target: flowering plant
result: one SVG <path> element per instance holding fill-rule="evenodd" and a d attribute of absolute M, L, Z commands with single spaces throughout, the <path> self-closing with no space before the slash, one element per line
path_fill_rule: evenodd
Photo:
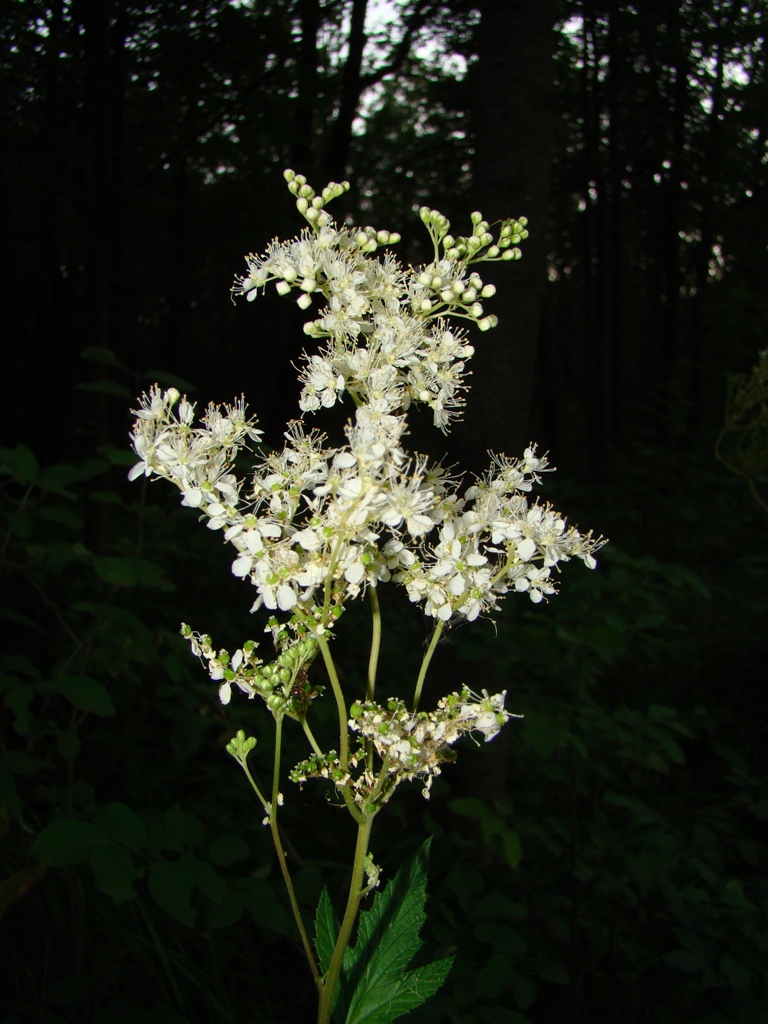
<path fill-rule="evenodd" d="M 181 627 L 227 704 L 235 691 L 264 701 L 275 722 L 276 739 L 271 793 L 261 792 L 246 763 L 257 741 L 240 730 L 226 748 L 246 773 L 270 828 L 302 943 L 319 992 L 318 1022 L 389 1022 L 422 1002 L 440 986 L 450 968 L 450 959 L 404 972 L 416 948 L 423 915 L 425 850 L 359 917 L 357 946 L 349 946 L 363 897 L 379 884 L 379 872 L 368 850 L 373 820 L 403 781 L 419 779 L 425 798 L 462 734 L 478 734 L 491 741 L 511 715 L 504 709 L 505 694 L 474 693 L 468 686 L 441 698 L 433 711 L 419 710 L 424 678 L 443 630 L 459 617 L 471 621 L 498 608 L 503 595 L 517 591 L 537 603 L 556 592 L 555 569 L 575 556 L 592 569 L 601 540 L 572 528 L 553 508 L 528 497 L 549 466 L 532 443 L 519 460 L 492 453 L 489 470 L 462 491 L 461 478 L 403 447 L 409 407 L 424 403 L 443 432 L 462 413 L 471 343 L 453 321 L 463 319 L 485 332 L 497 323 L 482 304 L 495 293 L 474 268 L 481 262 L 517 260 L 527 221 L 505 220 L 493 230 L 478 212 L 472 215 L 472 234 L 453 237 L 446 217 L 425 207 L 419 212 L 435 247 L 428 266 L 404 268 L 384 247 L 399 241 L 394 232 L 336 226 L 325 207 L 350 186 L 331 182 L 318 196 L 302 176 L 287 170 L 285 179 L 308 226 L 291 242 L 273 241 L 263 256 L 251 255 L 232 292 L 252 300 L 272 281 L 281 295 L 296 293 L 300 308 L 321 307 L 303 329 L 321 347 L 302 358 L 300 407 L 304 416 L 350 396 L 356 409 L 339 446 L 299 419 L 288 424 L 283 450 L 256 454 L 256 468 L 246 481 L 233 471 L 238 450 L 259 444 L 262 434 L 242 399 L 223 407 L 210 406 L 197 424 L 194 406 L 175 389 L 152 388 L 141 397 L 131 438 L 139 460 L 129 476 L 165 477 L 181 489 L 183 505 L 191 507 L 236 550 L 231 570 L 256 588 L 252 611 L 265 606 L 276 657 L 266 662 L 251 639 L 232 653 L 215 647 L 210 636 Z M 316 917 L 314 951 L 298 906 L 277 823 L 286 773 L 281 760 L 281 735 L 286 718 L 301 727 L 312 753 L 286 774 L 293 784 L 324 778 L 331 783 L 358 827 L 348 902 L 339 924 L 324 892 Z M 382 638 L 378 585 L 399 584 L 434 624 L 409 704 L 400 698 L 376 699 L 377 668 Z M 347 601 L 366 595 L 372 622 L 367 674 L 353 694 L 342 689 L 332 651 Z M 337 750 L 317 740 L 310 724 L 313 703 L 325 692 L 312 665 L 321 656 L 339 717 Z M 376 945 L 368 941 L 385 913 L 392 919 Z"/>

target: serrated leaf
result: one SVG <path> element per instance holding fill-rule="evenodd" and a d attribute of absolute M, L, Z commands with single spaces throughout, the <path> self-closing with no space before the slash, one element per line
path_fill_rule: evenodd
<path fill-rule="evenodd" d="M 345 1024 L 388 1024 L 419 1006 L 438 991 L 452 968 L 454 957 L 449 957 L 420 967 L 398 976 L 391 976 L 389 986 L 380 984 L 368 992 L 364 1003 L 357 1006 L 355 1014 L 351 1009 Z"/>
<path fill-rule="evenodd" d="M 449 958 L 406 971 L 407 966 L 423 944 L 418 934 L 426 919 L 424 904 L 426 896 L 426 868 L 430 841 L 428 840 L 375 899 L 371 910 L 360 914 L 356 945 L 347 949 L 344 958 L 342 988 L 343 994 L 350 993 L 345 1024 L 387 1024 L 420 1005 L 440 987 L 450 970 L 453 960 Z"/>
<path fill-rule="evenodd" d="M 323 976 L 328 971 L 334 947 L 337 940 L 340 925 L 326 888 L 324 886 L 319 900 L 315 918 L 315 945 L 318 956 L 319 966 Z"/>

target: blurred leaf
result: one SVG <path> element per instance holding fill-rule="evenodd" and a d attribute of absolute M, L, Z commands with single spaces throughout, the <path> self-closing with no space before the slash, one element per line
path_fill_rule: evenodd
<path fill-rule="evenodd" d="M 114 843 L 106 843 L 95 848 L 90 857 L 90 863 L 95 875 L 97 887 L 104 893 L 112 898 L 115 903 L 121 903 L 136 896 L 133 884 L 139 876 L 139 872 L 133 863 L 128 851 L 122 846 Z"/>
<path fill-rule="evenodd" d="M 9 750 L 0 757 L 0 767 L 4 768 L 14 774 L 19 775 L 27 775 L 50 767 L 48 762 L 19 750 Z"/>
<path fill-rule="evenodd" d="M 677 949 L 663 955 L 662 960 L 669 965 L 681 971 L 688 972 L 697 972 L 703 970 L 707 965 L 708 959 L 702 953 L 684 949 Z"/>
<path fill-rule="evenodd" d="M 192 868 L 194 883 L 197 888 L 215 904 L 221 904 L 226 894 L 227 888 L 226 883 L 211 864 L 199 858 L 188 858 Z"/>
<path fill-rule="evenodd" d="M 163 849 L 173 850 L 181 852 L 187 848 L 197 846 L 206 839 L 206 827 L 199 818 L 184 811 L 178 805 L 164 812 L 162 826 L 158 825 L 152 827 L 160 840 Z"/>
<path fill-rule="evenodd" d="M 179 391 L 194 394 L 197 390 L 196 386 L 184 378 L 172 373 L 160 370 L 148 370 L 143 375 L 144 378 L 160 385 L 166 388 L 171 387 L 176 387 Z"/>
<path fill-rule="evenodd" d="M 722 974 L 726 977 L 733 988 L 739 990 L 746 988 L 749 985 L 752 978 L 752 973 L 745 965 L 728 954 L 724 954 L 720 957 L 719 964 L 719 968 Z"/>
<path fill-rule="evenodd" d="M 97 451 L 110 463 L 116 466 L 129 468 L 137 462 L 137 456 L 126 443 L 126 447 L 118 447 L 112 444 L 106 444 L 98 447 Z"/>
<path fill-rule="evenodd" d="M 89 382 L 81 382 L 76 385 L 77 390 L 109 396 L 116 397 L 126 402 L 132 401 L 133 397 L 131 390 L 124 385 L 109 379 L 104 379 L 99 381 Z"/>
<path fill-rule="evenodd" d="M 70 866 L 87 860 L 95 847 L 105 844 L 108 840 L 104 832 L 96 825 L 76 819 L 65 819 L 53 823 L 42 830 L 31 844 L 30 851 L 40 862 L 56 867 Z"/>
<path fill-rule="evenodd" d="M 150 864 L 148 876 L 148 888 L 156 903 L 178 920 L 189 927 L 194 925 L 197 915 L 196 909 L 192 906 L 191 899 L 194 882 L 192 866 L 185 857 L 173 862 L 164 859 Z"/>
<path fill-rule="evenodd" d="M 8 688 L 4 695 L 4 705 L 15 714 L 14 729 L 21 735 L 27 735 L 32 724 L 32 715 L 29 707 L 34 695 L 34 691 L 30 685 L 21 683 Z"/>
<path fill-rule="evenodd" d="M 248 844 L 238 836 L 229 834 L 218 837 L 209 844 L 209 857 L 212 863 L 222 866 L 227 867 L 239 860 L 243 860 L 247 858 L 250 852 Z"/>
<path fill-rule="evenodd" d="M 5 472 L 12 476 L 17 482 L 23 485 L 31 483 L 39 472 L 39 463 L 29 448 L 22 444 L 17 444 L 13 449 L 0 447 L 0 472 Z"/>
<path fill-rule="evenodd" d="M 115 713 L 115 707 L 109 693 L 104 685 L 97 680 L 89 676 L 78 676 L 60 677 L 45 685 L 49 691 L 60 693 L 64 696 L 77 708 L 104 717 L 112 717 Z"/>
<path fill-rule="evenodd" d="M 123 803 L 116 801 L 110 801 L 99 808 L 95 820 L 102 829 L 116 841 L 136 852 L 146 844 L 147 832 L 144 822 L 138 815 Z"/>
<path fill-rule="evenodd" d="M 533 978 L 514 970 L 509 973 L 509 985 L 514 995 L 515 1001 L 519 1009 L 524 1010 L 533 1004 L 536 998 L 537 990 L 536 983 Z"/>
<path fill-rule="evenodd" d="M 108 366 L 129 373 L 129 369 L 117 356 L 112 350 L 101 346 L 91 346 L 81 351 L 80 357 L 85 360 L 100 365 Z"/>

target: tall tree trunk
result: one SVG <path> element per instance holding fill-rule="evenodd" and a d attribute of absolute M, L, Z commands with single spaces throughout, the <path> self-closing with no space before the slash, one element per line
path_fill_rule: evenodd
<path fill-rule="evenodd" d="M 324 177 L 330 180 L 342 180 L 345 176 L 352 133 L 352 125 L 358 110 L 362 88 L 362 62 L 366 39 L 364 30 L 367 7 L 367 0 L 353 0 L 351 15 L 347 57 L 342 78 L 342 88 L 337 115 L 334 122 L 324 160 Z"/>
<path fill-rule="evenodd" d="M 472 111 L 475 151 L 473 170 L 475 205 L 489 221 L 523 215 L 529 218 L 530 237 L 523 244 L 523 259 L 514 265 L 480 267 L 482 277 L 500 284 L 498 293 L 489 305 L 499 317 L 498 327 L 476 339 L 471 417 L 456 428 L 454 442 L 464 461 L 478 469 L 487 462 L 485 451 L 488 447 L 515 452 L 531 440 L 531 414 L 543 292 L 546 281 L 546 225 L 551 179 L 553 60 L 557 12 L 554 0 L 482 0 L 476 38 L 478 59 L 473 75 Z"/>

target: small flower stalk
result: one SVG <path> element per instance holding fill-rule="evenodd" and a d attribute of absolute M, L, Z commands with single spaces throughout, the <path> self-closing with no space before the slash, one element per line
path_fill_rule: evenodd
<path fill-rule="evenodd" d="M 532 443 L 518 459 L 491 452 L 487 472 L 467 483 L 439 464 L 404 447 L 410 406 L 427 405 L 437 428 L 445 433 L 463 414 L 473 347 L 468 330 L 489 331 L 498 321 L 485 307 L 496 291 L 477 271 L 482 262 L 519 260 L 527 230 L 525 218 L 491 225 L 474 212 L 468 236 L 452 236 L 447 218 L 425 207 L 419 213 L 435 249 L 429 265 L 405 268 L 388 249 L 400 239 L 395 231 L 337 226 L 325 207 L 349 189 L 348 183 L 331 183 L 317 195 L 303 176 L 287 171 L 284 178 L 307 227 L 290 242 L 272 241 L 264 254 L 246 256 L 247 272 L 235 281 L 232 293 L 252 301 L 270 285 L 310 314 L 304 329 L 313 350 L 304 353 L 299 373 L 299 418 L 288 424 L 282 451 L 259 452 L 262 433 L 242 398 L 222 407 L 210 405 L 198 421 L 194 404 L 173 388 L 153 387 L 139 399 L 131 439 L 138 461 L 128 476 L 167 479 L 180 489 L 181 500 L 232 547 L 232 573 L 253 586 L 252 610 L 269 609 L 272 656 L 250 638 L 233 652 L 215 648 L 211 637 L 183 624 L 182 632 L 214 681 L 225 705 L 236 695 L 262 699 L 274 719 L 277 735 L 272 794 L 259 792 L 246 764 L 256 742 L 240 733 L 227 748 L 248 776 L 270 824 L 307 958 L 318 987 L 320 1024 L 331 1020 L 342 961 L 364 893 L 378 884 L 378 871 L 367 848 L 373 819 L 401 783 L 418 779 L 426 796 L 463 735 L 493 739 L 511 715 L 504 708 L 506 694 L 473 693 L 468 686 L 440 698 L 434 710 L 419 710 L 423 682 L 442 631 L 458 618 L 471 621 L 496 611 L 507 593 L 525 595 L 536 605 L 557 593 L 560 565 L 576 558 L 592 569 L 603 539 L 582 533 L 531 493 L 551 467 Z M 300 785 L 328 779 L 357 823 L 359 832 L 348 905 L 326 970 L 316 961 L 295 899 L 277 825 L 284 781 Z M 432 623 L 432 638 L 417 675 L 410 705 L 399 695 L 376 696 L 377 663 L 383 633 L 377 593 L 380 584 L 399 586 Z M 366 596 L 371 608 L 371 647 L 367 668 L 353 692 L 343 690 L 334 665 L 333 646 L 343 638 L 340 623 L 347 602 Z M 338 714 L 338 734 L 328 746 L 314 737 L 310 724 L 312 706 L 328 689 L 314 680 L 316 658 L 322 659 Z M 308 422 L 314 414 L 347 400 L 351 411 L 343 443 L 336 445 Z M 280 736 L 286 718 L 303 728 L 310 750 L 308 759 L 292 767 L 280 763 Z M 236 459 L 245 447 L 256 463 L 247 477 L 238 476 Z"/>

